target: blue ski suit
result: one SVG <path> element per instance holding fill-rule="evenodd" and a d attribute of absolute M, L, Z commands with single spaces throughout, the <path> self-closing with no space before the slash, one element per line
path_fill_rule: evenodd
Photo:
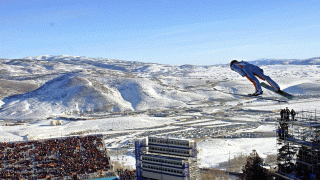
<path fill-rule="evenodd" d="M 257 66 L 256 66 L 244 61 L 240 61 L 242 62 L 237 62 L 233 63 L 230 67 L 231 69 L 237 72 L 243 77 L 245 77 L 246 76 L 253 84 L 255 86 L 256 92 L 260 92 L 262 91 L 261 86 L 259 81 L 255 76 L 259 77 L 261 80 L 265 80 L 276 90 L 280 89 L 279 85 L 275 82 L 268 76 L 264 75 L 263 70 Z"/>

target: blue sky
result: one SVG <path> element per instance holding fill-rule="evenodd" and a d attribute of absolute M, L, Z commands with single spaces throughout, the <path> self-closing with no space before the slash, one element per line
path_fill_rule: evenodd
<path fill-rule="evenodd" d="M 108 58 L 135 61 L 150 62 L 175 65 L 189 64 L 200 65 L 208 65 L 220 63 L 229 63 L 232 59 L 247 60 L 254 60 L 264 58 L 287 59 L 293 58 L 302 59 L 320 56 L 320 2 L 315 0 L 307 1 L 301 0 L 291 1 L 235 0 L 115 0 L 0 0 L 0 58 L 20 58 L 29 56 L 52 55 L 65 55 Z"/>

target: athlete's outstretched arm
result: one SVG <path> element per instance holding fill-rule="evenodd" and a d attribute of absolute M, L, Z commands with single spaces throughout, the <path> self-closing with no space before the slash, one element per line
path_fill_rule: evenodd
<path fill-rule="evenodd" d="M 238 72 L 243 78 L 244 76 L 245 78 L 246 74 L 239 66 L 235 65 L 235 62 L 230 68 L 234 71 Z"/>

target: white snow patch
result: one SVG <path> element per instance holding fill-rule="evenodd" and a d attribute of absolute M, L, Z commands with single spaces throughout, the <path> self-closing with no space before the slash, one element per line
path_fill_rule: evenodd
<path fill-rule="evenodd" d="M 216 167 L 220 163 L 225 162 L 230 158 L 232 159 L 235 155 L 245 154 L 249 155 L 254 148 L 260 156 L 260 157 L 265 158 L 269 154 L 277 154 L 276 142 L 276 138 L 242 138 L 240 139 L 212 139 L 199 142 L 197 146 L 200 151 L 198 157 L 200 160 L 200 167 Z"/>

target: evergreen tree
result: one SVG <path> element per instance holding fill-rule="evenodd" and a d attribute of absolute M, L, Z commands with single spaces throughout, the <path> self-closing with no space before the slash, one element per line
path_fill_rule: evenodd
<path fill-rule="evenodd" d="M 270 180 L 272 179 L 271 174 L 268 170 L 262 167 L 261 164 L 263 163 L 263 159 L 257 154 L 255 150 L 253 150 L 253 151 L 247 159 L 247 161 L 246 165 L 242 168 L 243 173 L 240 178 L 240 180 Z"/>

